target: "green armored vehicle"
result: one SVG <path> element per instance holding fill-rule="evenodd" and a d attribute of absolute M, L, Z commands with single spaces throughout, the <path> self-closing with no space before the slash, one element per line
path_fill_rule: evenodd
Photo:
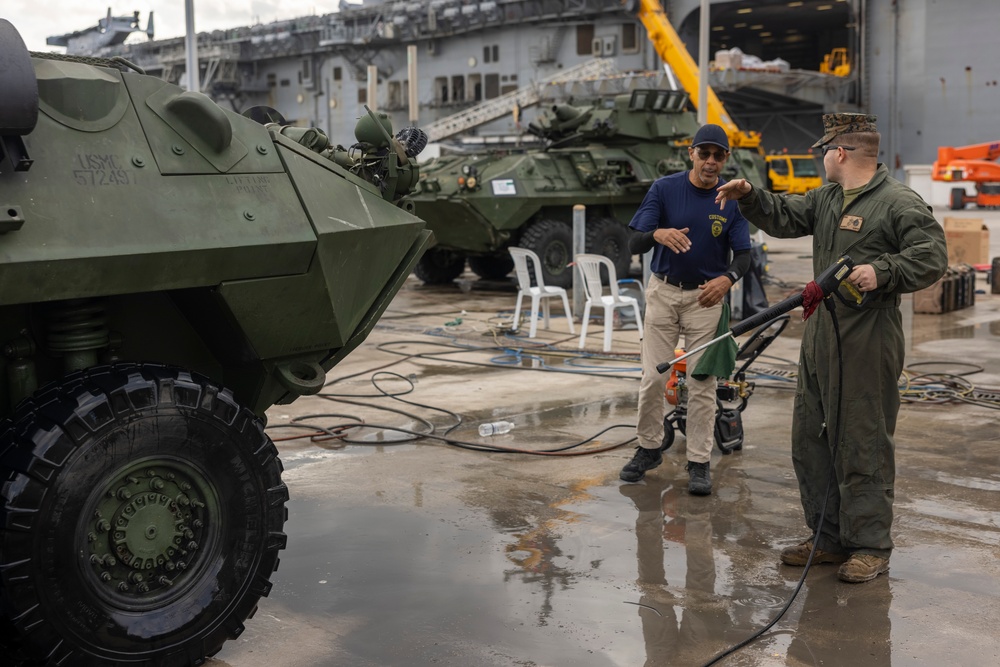
<path fill-rule="evenodd" d="M 261 596 L 267 595 L 285 538 L 287 492 L 275 446 L 263 430 L 265 409 L 321 390 L 326 372 L 363 341 L 432 239 L 403 196 L 418 177 L 413 148 L 427 139 L 411 128 L 392 138 L 386 117 L 365 116 L 351 149 L 329 148 L 322 132 L 255 122 L 116 60 L 81 60 L 29 54 L 12 24 L 0 19 L 0 360 L 0 651 L 6 664 L 195 666 L 241 632 Z"/>
<path fill-rule="evenodd" d="M 586 250 L 608 256 L 615 264 L 619 277 L 626 276 L 631 260 L 627 244 L 627 226 L 655 178 L 691 168 L 686 148 L 698 127 L 695 115 L 687 109 L 687 93 L 667 90 L 640 90 L 582 105 L 555 105 L 528 127 L 530 132 L 546 141 L 545 149 L 444 156 L 423 164 L 418 190 L 413 196 L 417 215 L 426 220 L 438 243 L 417 264 L 416 275 L 426 283 L 448 283 L 462 273 L 467 258 L 471 269 L 482 278 L 500 278 L 513 268 L 507 249 L 511 245 L 531 249 L 541 258 L 545 283 L 566 287 L 572 283 L 572 271 L 567 266 L 572 258 L 572 207 L 578 203 L 586 206 Z M 756 152 L 736 148 L 723 175 L 727 179 L 738 176 L 763 184 L 763 158 Z"/>

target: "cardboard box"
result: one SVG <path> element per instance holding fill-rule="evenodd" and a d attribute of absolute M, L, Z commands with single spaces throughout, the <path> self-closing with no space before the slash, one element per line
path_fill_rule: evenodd
<path fill-rule="evenodd" d="M 931 286 L 922 290 L 913 293 L 913 312 L 916 314 L 939 314 L 945 312 L 944 305 L 943 281 L 939 280 Z"/>
<path fill-rule="evenodd" d="M 989 232 L 982 219 L 944 217 L 943 225 L 948 249 L 948 259 L 949 265 L 964 264 L 976 265 L 989 263 Z"/>

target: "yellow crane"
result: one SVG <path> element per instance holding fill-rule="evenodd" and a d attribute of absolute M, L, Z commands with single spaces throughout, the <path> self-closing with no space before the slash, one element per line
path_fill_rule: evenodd
<path fill-rule="evenodd" d="M 659 0 L 622 0 L 622 4 L 631 11 L 637 10 L 637 15 L 647 31 L 648 37 L 662 60 L 671 67 L 696 109 L 700 109 L 698 68 L 676 31 L 668 20 Z M 707 89 L 707 121 L 722 127 L 727 133 L 731 146 L 745 148 L 759 148 L 761 141 L 760 132 L 741 130 L 727 113 L 722 103 L 710 86 Z"/>

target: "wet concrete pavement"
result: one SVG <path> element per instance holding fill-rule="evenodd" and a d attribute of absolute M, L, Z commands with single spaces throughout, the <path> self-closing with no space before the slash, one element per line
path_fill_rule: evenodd
<path fill-rule="evenodd" d="M 290 492 L 288 542 L 271 593 L 241 636 L 209 662 L 222 667 L 345 665 L 454 665 L 583 666 L 698 665 L 753 633 L 778 612 L 797 584 L 801 569 L 779 565 L 776 552 L 806 535 L 790 460 L 791 392 L 801 324 L 794 322 L 755 364 L 757 388 L 744 414 L 744 449 L 728 457 L 712 452 L 713 495 L 702 498 L 687 495 L 683 436 L 640 484 L 622 484 L 617 478 L 634 445 L 583 456 L 547 457 L 465 450 L 426 440 L 394 443 L 401 435 L 370 428 L 353 435 L 367 444 L 280 440 L 303 432 L 274 427 Z M 995 409 L 951 402 L 904 404 L 898 422 L 895 545 L 889 575 L 859 586 L 839 582 L 833 565 L 815 566 L 787 614 L 767 636 L 720 662 L 725 665 L 994 665 L 1000 656 L 1000 430 Z M 389 406 L 431 421 L 442 434 L 456 421 L 448 414 L 371 395 L 412 390 L 399 398 L 456 412 L 466 420 L 449 438 L 536 450 L 569 445 L 615 425 L 634 425 L 638 340 L 635 330 L 617 330 L 610 358 L 579 357 L 563 318 L 533 341 L 507 338 L 493 327 L 509 315 L 516 296 L 511 286 L 480 284 L 470 274 L 453 287 L 426 287 L 411 278 L 369 341 L 331 372 L 328 393 L 349 394 L 368 406 L 311 398 L 271 409 L 269 423 L 277 427 L 303 415 L 338 413 L 308 421 L 326 427 L 356 418 L 421 431 L 428 427 L 406 415 L 374 410 L 370 404 Z M 941 315 L 912 315 L 909 298 L 903 299 L 909 357 L 914 373 L 979 371 L 964 377 L 978 388 L 1000 388 L 1000 300 L 980 277 L 976 307 Z M 772 303 L 802 286 L 811 271 L 808 241 L 770 241 L 772 274 L 788 286 L 768 288 Z M 475 424 L 503 417 L 517 424 L 511 434 L 480 439 Z M 965 216 L 987 218 L 992 234 L 992 256 L 1000 256 L 1000 214 L 968 211 Z M 633 429 L 616 427 L 582 449 L 630 440 Z M 602 326 L 590 329 L 588 351 L 599 352 Z"/>

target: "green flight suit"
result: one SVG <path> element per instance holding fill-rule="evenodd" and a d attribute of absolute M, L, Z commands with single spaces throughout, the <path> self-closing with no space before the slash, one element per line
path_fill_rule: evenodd
<path fill-rule="evenodd" d="M 899 308 L 900 294 L 920 290 L 933 284 L 947 270 L 947 251 L 943 229 L 919 195 L 889 176 L 887 168 L 880 163 L 873 178 L 844 210 L 844 189 L 835 182 L 801 195 L 777 195 L 755 188 L 739 202 L 741 211 L 750 222 L 772 236 L 786 238 L 813 235 L 814 276 L 830 266 L 845 253 L 858 265 L 869 264 L 874 267 L 880 292 L 859 311 L 849 308 L 834 297 L 843 350 L 842 418 L 837 418 L 840 383 L 836 335 L 831 314 L 822 306 L 807 320 L 802 342 L 793 417 L 792 456 L 807 525 L 812 530 L 819 549 L 831 552 L 855 552 L 889 558 L 893 545 L 890 535 L 895 472 L 893 435 L 900 403 L 898 383 L 904 364 L 904 336 Z M 828 500 L 821 535 L 815 534 L 833 465 L 837 475 Z M 838 420 L 840 438 L 835 448 L 833 441 Z"/>

